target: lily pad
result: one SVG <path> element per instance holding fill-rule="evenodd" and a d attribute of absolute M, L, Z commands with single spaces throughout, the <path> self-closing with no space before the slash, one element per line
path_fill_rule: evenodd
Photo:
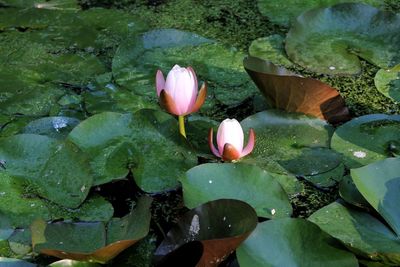
<path fill-rule="evenodd" d="M 199 78 L 208 82 L 208 98 L 203 108 L 213 109 L 209 105 L 215 100 L 225 105 L 232 106 L 236 106 L 255 94 L 256 89 L 246 74 L 242 67 L 243 53 L 233 48 L 228 48 L 213 41 L 192 33 L 171 29 L 163 29 L 150 31 L 135 39 L 130 40 L 122 44 L 118 49 L 113 60 L 112 66 L 113 74 L 117 83 L 136 93 L 150 97 L 155 101 L 156 97 L 154 80 L 157 69 L 163 70 L 165 74 L 176 64 L 183 66 L 187 66 L 191 65 L 195 70 Z"/>
<path fill-rule="evenodd" d="M 374 217 L 367 213 L 356 210 L 346 206 L 341 203 L 336 202 L 324 207 L 310 216 L 308 219 L 318 225 L 321 229 L 346 245 L 346 247 L 356 254 L 374 261 L 379 261 L 385 264 L 392 265 L 399 265 L 400 261 L 400 243 L 397 236 L 384 224 Z"/>
<path fill-rule="evenodd" d="M 339 193 L 342 199 L 343 199 L 348 203 L 354 206 L 368 210 L 370 209 L 370 205 L 368 202 L 361 194 L 358 190 L 353 181 L 351 176 L 349 175 L 345 175 L 339 185 Z"/>
<path fill-rule="evenodd" d="M 315 8 L 320 7 L 324 7 L 329 6 L 340 3 L 347 2 L 358 2 L 365 3 L 379 7 L 383 5 L 383 0 L 304 0 L 300 1 L 296 0 L 291 0 L 283 2 L 276 0 L 258 0 L 258 7 L 260 11 L 263 15 L 268 17 L 271 22 L 282 25 L 287 26 L 298 16 L 305 11 Z"/>
<path fill-rule="evenodd" d="M 333 128 L 329 124 L 322 120 L 300 114 L 288 113 L 277 110 L 268 110 L 252 115 L 241 122 L 246 133 L 249 128 L 253 128 L 256 134 L 256 144 L 252 153 L 246 157 L 242 159 L 242 162 L 255 164 L 268 171 L 276 173 L 292 173 L 298 175 L 315 175 L 329 171 L 337 167 L 341 162 L 341 156 L 329 149 L 329 141 Z"/>
<path fill-rule="evenodd" d="M 30 122 L 21 132 L 27 134 L 32 134 L 45 135 L 52 138 L 60 139 L 64 139 L 75 126 L 79 124 L 79 120 L 75 118 L 65 117 L 46 117 Z"/>
<path fill-rule="evenodd" d="M 282 218 L 280 219 L 267 221 L 259 224 L 254 232 L 243 243 L 237 250 L 237 256 L 240 266 L 245 267 L 285 266 L 316 266 L 329 266 L 333 267 L 340 266 L 359 266 L 356 257 L 352 254 L 339 248 L 339 243 L 322 231 L 314 224 L 303 219 Z"/>
<path fill-rule="evenodd" d="M 30 134 L 21 134 L 0 140 L 0 159 L 5 162 L 6 173 L 13 177 L 20 179 L 33 186 L 32 191 L 41 196 L 65 207 L 74 208 L 78 207 L 85 199 L 93 182 L 93 177 L 89 171 L 86 158 L 78 148 L 70 142 L 60 142 L 45 136 Z"/>
<path fill-rule="evenodd" d="M 400 140 L 400 116 L 398 115 L 371 114 L 356 118 L 344 124 L 337 128 L 332 137 L 331 143 L 331 147 L 338 152 L 343 154 L 343 161 L 348 168 L 355 168 L 363 166 L 373 162 L 397 155 L 399 154 Z"/>
<path fill-rule="evenodd" d="M 274 177 L 256 166 L 244 164 L 236 164 L 230 163 L 219 164 L 208 163 L 193 168 L 188 171 L 185 177 L 180 180 L 182 184 L 183 190 L 184 203 L 188 208 L 192 208 L 209 201 L 220 199 L 235 199 L 243 201 L 247 203 L 253 207 L 259 217 L 274 218 L 289 217 L 292 212 L 292 208 L 286 193 Z"/>
<path fill-rule="evenodd" d="M 245 68 L 267 101 L 270 106 L 285 110 L 291 112 L 299 112 L 315 116 L 333 123 L 349 120 L 349 112 L 342 97 L 339 94 L 337 90 L 318 80 L 303 77 L 284 68 L 262 59 L 253 57 L 246 57 L 243 62 Z"/>
<path fill-rule="evenodd" d="M 321 174 L 312 175 L 308 175 L 304 176 L 305 179 L 315 185 L 316 187 L 321 188 L 325 188 L 332 187 L 338 184 L 343 178 L 345 171 L 344 165 L 340 163 L 337 167 L 327 172 L 325 172 Z"/>
<path fill-rule="evenodd" d="M 135 243 L 140 239 L 146 236 L 149 230 L 150 218 L 151 218 L 150 207 L 152 200 L 150 197 L 143 197 L 139 200 L 136 208 L 123 218 L 113 218 L 107 225 L 101 222 L 81 223 L 72 223 L 62 222 L 47 224 L 43 221 L 38 220 L 31 225 L 32 235 L 32 242 L 34 247 L 34 251 L 64 259 L 68 259 L 104 263 L 115 257 L 122 251 Z"/>
<path fill-rule="evenodd" d="M 379 92 L 392 99 L 396 102 L 400 102 L 400 64 L 390 69 L 382 69 L 377 72 L 374 79 L 375 85 Z"/>
<path fill-rule="evenodd" d="M 61 260 L 48 265 L 50 267 L 100 267 L 101 265 L 96 263 L 88 262 L 77 261 L 66 259 L 65 260 Z"/>
<path fill-rule="evenodd" d="M 169 231 L 166 237 L 156 251 L 155 256 L 159 259 L 183 245 L 192 241 L 200 241 L 204 248 L 204 252 L 197 266 L 217 266 L 230 254 L 239 246 L 241 242 L 247 238 L 257 225 L 257 216 L 254 210 L 247 203 L 237 200 L 221 199 L 206 203 L 184 214 L 178 224 Z"/>
<path fill-rule="evenodd" d="M 329 7 L 318 8 L 305 12 L 299 16 L 287 35 L 286 42 L 286 51 L 290 59 L 294 62 L 310 70 L 318 73 L 340 75 L 352 75 L 361 73 L 360 57 L 361 58 L 384 69 L 390 68 L 400 63 L 400 33 L 398 30 L 400 26 L 400 15 L 380 10 L 370 6 L 358 3 L 344 3 Z"/>
<path fill-rule="evenodd" d="M 288 68 L 295 66 L 287 57 L 284 45 L 284 37 L 278 34 L 274 34 L 269 36 L 256 39 L 251 44 L 249 48 L 249 56 L 259 58 L 263 60 L 268 61 L 276 65 L 282 66 Z"/>
<path fill-rule="evenodd" d="M 178 187 L 177 179 L 197 163 L 197 157 L 185 145 L 178 132 L 177 121 L 171 116 L 161 111 L 149 110 L 140 110 L 133 114 L 124 114 L 108 112 L 95 115 L 79 124 L 70 134 L 68 138 L 84 151 L 90 155 L 92 169 L 95 175 L 95 184 L 97 185 L 123 178 L 132 170 L 135 181 L 142 190 L 149 192 L 157 192 Z"/>
<path fill-rule="evenodd" d="M 77 10 L 80 8 L 77 0 L 0 0 L 0 6 L 3 5 L 7 7 L 29 8 L 31 7 L 33 8 L 44 9 L 65 10 Z"/>
<path fill-rule="evenodd" d="M 17 259 L 11 258 L 0 257 L 0 265 L 6 267 L 36 267 L 37 265 L 29 262 Z"/>
<path fill-rule="evenodd" d="M 398 193 L 398 189 L 400 186 L 400 158 L 390 158 L 377 162 L 373 163 L 363 167 L 351 170 L 351 175 L 355 184 L 360 192 L 371 205 L 386 221 L 399 236 L 400 234 L 400 213 L 397 205 L 400 201 L 400 197 Z"/>

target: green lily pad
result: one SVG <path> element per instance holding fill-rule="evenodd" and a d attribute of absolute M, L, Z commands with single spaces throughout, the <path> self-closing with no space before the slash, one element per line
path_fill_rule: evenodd
<path fill-rule="evenodd" d="M 249 48 L 249 56 L 255 57 L 271 62 L 276 65 L 283 66 L 287 68 L 293 67 L 293 64 L 287 57 L 284 45 L 284 37 L 278 34 L 268 36 L 257 39 L 252 42 Z"/>
<path fill-rule="evenodd" d="M 376 162 L 360 168 L 351 170 L 351 175 L 355 184 L 360 192 L 371 205 L 386 221 L 399 236 L 400 234 L 400 213 L 397 205 L 400 201 L 400 196 L 398 193 L 398 188 L 400 188 L 400 158 L 391 158 Z"/>
<path fill-rule="evenodd" d="M 115 257 L 122 251 L 135 243 L 140 239 L 146 236 L 149 230 L 150 218 L 151 218 L 150 207 L 152 200 L 150 197 L 143 197 L 139 200 L 136 208 L 123 218 L 114 218 L 107 224 L 102 222 L 80 223 L 73 223 L 61 222 L 48 224 L 43 221 L 39 220 L 32 224 L 31 228 L 32 232 L 32 242 L 34 247 L 34 251 L 64 259 L 68 259 L 104 263 Z"/>
<path fill-rule="evenodd" d="M 310 216 L 308 219 L 318 225 L 321 229 L 346 245 L 346 247 L 356 254 L 374 261 L 379 261 L 391 265 L 400 265 L 400 243 L 398 237 L 384 224 L 374 217 L 367 213 L 356 210 L 337 202 L 327 205 Z"/>
<path fill-rule="evenodd" d="M 318 8 L 306 12 L 299 16 L 287 35 L 286 42 L 286 51 L 290 59 L 294 62 L 312 71 L 325 74 L 346 75 L 353 75 L 361 72 L 361 67 L 359 57 L 384 69 L 390 68 L 400 63 L 400 33 L 398 30 L 400 26 L 400 15 L 388 12 L 382 11 L 371 6 L 358 3 L 344 3 L 329 7 Z"/>
<path fill-rule="evenodd" d="M 84 151 L 90 155 L 92 169 L 95 175 L 95 185 L 101 184 L 126 177 L 130 169 L 133 174 L 135 181 L 142 190 L 149 192 L 157 192 L 178 187 L 177 179 L 197 163 L 197 158 L 188 148 L 184 146 L 179 134 L 177 122 L 173 117 L 161 111 L 149 110 L 140 110 L 133 114 L 124 114 L 108 112 L 95 115 L 79 124 L 70 134 L 68 138 Z"/>
<path fill-rule="evenodd" d="M 45 117 L 31 122 L 22 129 L 22 133 L 29 134 L 45 135 L 52 138 L 60 139 L 64 139 L 75 126 L 79 124 L 79 120 L 75 118 L 65 117 Z"/>
<path fill-rule="evenodd" d="M 379 92 L 392 99 L 396 102 L 400 102 L 400 64 L 390 69 L 382 69 L 377 72 L 374 79 L 375 85 Z"/>
<path fill-rule="evenodd" d="M 36 267 L 37 265 L 29 262 L 17 259 L 9 258 L 0 257 L 0 265 L 6 267 Z"/>
<path fill-rule="evenodd" d="M 400 116 L 398 115 L 371 114 L 356 118 L 344 124 L 337 128 L 332 137 L 331 143 L 331 147 L 338 152 L 343 154 L 343 161 L 348 168 L 355 168 L 363 166 L 373 162 L 397 155 L 399 154 L 400 140 Z"/>
<path fill-rule="evenodd" d="M 208 133 L 211 127 L 216 133 L 219 125 L 219 122 L 213 120 L 207 117 L 203 117 L 196 115 L 192 115 L 187 117 L 186 130 L 186 134 L 187 138 L 191 145 L 196 151 L 198 154 L 208 157 L 211 153 L 208 142 Z"/>
<path fill-rule="evenodd" d="M 220 199 L 235 199 L 244 201 L 253 207 L 259 217 L 274 218 L 289 217 L 292 213 L 292 208 L 286 193 L 275 178 L 265 171 L 253 165 L 227 163 L 221 164 L 208 163 L 193 168 L 188 171 L 185 177 L 180 180 L 183 188 L 183 194 L 185 206 L 192 208 L 209 201 Z"/>
<path fill-rule="evenodd" d="M 173 29 L 163 29 L 150 31 L 135 39 L 130 40 L 120 46 L 117 51 L 113 60 L 112 66 L 113 74 L 117 83 L 136 93 L 156 99 L 156 92 L 154 80 L 157 69 L 162 69 L 165 75 L 176 64 L 183 66 L 187 66 L 191 65 L 200 79 L 208 81 L 208 98 L 205 104 L 204 108 L 213 109 L 209 105 L 215 100 L 225 105 L 234 106 L 239 104 L 256 93 L 256 89 L 242 67 L 243 53 L 232 48 L 227 48 L 211 40 L 202 37 L 193 33 L 185 32 Z"/>
<path fill-rule="evenodd" d="M 76 10 L 80 8 L 77 0 L 0 0 L 0 6 L 3 5 L 9 7 L 28 8 L 32 7 L 40 9 L 44 9 L 65 10 Z"/>
<path fill-rule="evenodd" d="M 298 16 L 305 11 L 315 8 L 320 7 L 324 7 L 334 5 L 340 3 L 347 2 L 356 2 L 365 3 L 379 7 L 383 5 L 383 0 L 304 0 L 300 1 L 296 0 L 291 0 L 283 2 L 276 0 L 258 0 L 258 7 L 260 11 L 263 15 L 268 17 L 271 22 L 282 25 L 287 26 Z"/>
<path fill-rule="evenodd" d="M 303 177 L 308 181 L 312 183 L 316 186 L 320 188 L 323 187 L 321 188 L 331 187 L 337 185 L 342 179 L 344 175 L 345 171 L 344 165 L 340 163 L 337 167 L 327 172 L 315 175 L 307 175 Z"/>
<path fill-rule="evenodd" d="M 298 175 L 315 175 L 329 171 L 337 167 L 341 161 L 340 155 L 329 149 L 329 141 L 333 128 L 329 124 L 322 120 L 300 114 L 288 113 L 277 110 L 268 110 L 251 116 L 242 121 L 242 125 L 246 133 L 248 129 L 253 128 L 256 134 L 256 144 L 252 153 L 246 157 L 242 159 L 243 162 L 255 164 L 270 172 L 279 173 L 292 173 Z"/>
<path fill-rule="evenodd" d="M 237 256 L 240 266 L 245 267 L 284 266 L 329 266 L 333 267 L 340 266 L 358 266 L 358 262 L 354 255 L 344 250 L 340 249 L 336 241 L 312 223 L 303 219 L 281 218 L 283 219 L 271 220 L 258 224 L 256 229 L 243 243 L 237 250 Z"/>
<path fill-rule="evenodd" d="M 197 266 L 217 266 L 221 262 L 239 246 L 241 242 L 247 238 L 250 233 L 254 230 L 257 224 L 257 216 L 253 208 L 244 202 L 238 200 L 226 199 L 220 199 L 214 201 L 208 202 L 184 214 L 176 226 L 171 229 L 155 253 L 156 259 L 160 259 L 169 253 L 192 241 L 199 241 L 203 244 L 204 251 Z M 191 243 L 196 246 L 189 246 L 195 249 L 197 255 L 198 245 Z M 195 253 L 189 252 L 193 255 Z"/>
<path fill-rule="evenodd" d="M 30 134 L 21 134 L 0 140 L 0 159 L 5 161 L 5 172 L 11 176 L 20 179 L 33 186 L 32 190 L 39 195 L 65 207 L 74 208 L 78 207 L 85 199 L 93 182 L 93 177 L 89 171 L 85 156 L 82 153 L 75 145 L 69 142 L 60 142 L 45 136 Z"/>
<path fill-rule="evenodd" d="M 88 262 L 77 261 L 66 259 L 65 260 L 61 260 L 48 265 L 50 267 L 101 267 L 101 265 L 96 263 Z"/>
<path fill-rule="evenodd" d="M 31 233 L 29 229 L 16 229 L 8 240 L 9 246 L 12 252 L 18 257 L 25 256 L 32 252 L 31 239 Z"/>
<path fill-rule="evenodd" d="M 368 202 L 361 194 L 355 185 L 350 175 L 345 175 L 339 185 L 339 193 L 342 199 L 343 199 L 348 203 L 354 206 L 368 210 L 370 208 L 370 204 Z"/>

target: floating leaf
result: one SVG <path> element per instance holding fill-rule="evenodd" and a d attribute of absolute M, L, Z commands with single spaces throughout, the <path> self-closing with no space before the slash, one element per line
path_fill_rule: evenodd
<path fill-rule="evenodd" d="M 184 203 L 188 208 L 192 208 L 209 201 L 220 199 L 235 199 L 243 201 L 247 203 L 253 207 L 259 217 L 274 218 L 288 217 L 292 214 L 292 209 L 286 193 L 272 175 L 253 165 L 227 163 L 221 164 L 214 164 L 210 163 L 198 166 L 191 169 L 187 172 L 185 177 L 180 180 L 182 184 L 183 190 Z"/>
<path fill-rule="evenodd" d="M 183 145 L 178 132 L 177 121 L 171 116 L 163 112 L 152 110 L 141 110 L 133 114 L 124 114 L 108 112 L 95 115 L 79 124 L 69 135 L 69 139 L 90 155 L 92 168 L 95 175 L 95 184 L 102 184 L 117 179 L 124 178 L 131 169 L 136 182 L 141 189 L 148 192 L 156 192 L 177 187 L 178 183 L 177 179 L 182 176 L 186 170 L 195 166 L 197 157 Z"/>
<path fill-rule="evenodd" d="M 344 165 L 340 163 L 337 167 L 327 172 L 325 172 L 321 174 L 312 175 L 308 175 L 304 176 L 305 179 L 313 184 L 318 187 L 321 188 L 331 187 L 337 185 L 342 179 L 344 175 L 345 171 Z"/>
<path fill-rule="evenodd" d="M 342 198 L 348 203 L 357 207 L 365 209 L 369 209 L 370 205 L 361 194 L 358 190 L 353 181 L 350 175 L 345 175 L 339 185 L 339 193 L 341 197 Z"/>
<path fill-rule="evenodd" d="M 400 15 L 380 10 L 367 5 L 356 3 L 344 3 L 329 7 L 317 8 L 306 12 L 299 16 L 287 35 L 286 42 L 286 51 L 290 59 L 294 62 L 310 70 L 318 73 L 342 75 L 352 75 L 360 73 L 361 69 L 359 57 L 384 69 L 392 67 L 400 63 L 400 33 L 398 30 L 400 26 Z"/>
<path fill-rule="evenodd" d="M 122 251 L 132 245 L 140 239 L 146 236 L 149 230 L 150 218 L 151 218 L 150 207 L 152 199 L 148 197 L 142 197 L 138 202 L 137 207 L 130 213 L 122 218 L 113 218 L 106 226 L 103 222 L 80 223 L 72 223 L 62 222 L 47 224 L 43 221 L 37 221 L 33 223 L 31 227 L 32 233 L 32 242 L 34 247 L 34 251 L 64 259 L 70 259 L 82 261 L 90 261 L 104 263 L 115 257 Z"/>
<path fill-rule="evenodd" d="M 373 163 L 363 167 L 351 170 L 351 175 L 357 188 L 363 196 L 371 205 L 386 221 L 399 236 L 400 234 L 400 214 L 397 203 L 400 203 L 400 197 L 397 190 L 400 188 L 400 158 L 390 158 Z"/>
<path fill-rule="evenodd" d="M 177 249 L 181 246 L 192 241 L 200 241 L 204 248 L 203 254 L 197 266 L 218 266 L 227 256 L 233 252 L 236 248 L 254 229 L 257 223 L 257 216 L 254 210 L 249 205 L 244 202 L 236 200 L 221 199 L 206 203 L 186 213 L 181 219 L 178 224 L 168 232 L 167 236 L 157 249 L 155 256 L 160 258 Z M 193 248 L 198 248 L 198 246 L 190 246 Z"/>
<path fill-rule="evenodd" d="M 236 106 L 241 103 L 246 99 L 254 95 L 256 91 L 254 86 L 248 78 L 242 67 L 243 53 L 232 48 L 230 49 L 213 41 L 192 33 L 171 29 L 163 29 L 150 31 L 135 39 L 130 40 L 122 44 L 118 49 L 113 60 L 112 69 L 117 83 L 138 94 L 147 96 L 152 98 L 154 102 L 156 97 L 154 80 L 157 69 L 163 70 L 165 74 L 176 64 L 184 66 L 192 65 L 200 79 L 207 80 L 209 87 L 208 98 L 203 108 L 213 109 L 209 104 L 216 100 L 225 105 L 232 106 Z"/>
<path fill-rule="evenodd" d="M 400 64 L 390 69 L 382 69 L 377 72 L 374 79 L 375 85 L 379 92 L 392 99 L 396 102 L 400 102 Z"/>
<path fill-rule="evenodd" d="M 283 2 L 276 0 L 258 0 L 258 7 L 260 11 L 263 15 L 268 17 L 271 22 L 282 25 L 287 26 L 298 16 L 303 12 L 314 8 L 334 5 L 335 4 L 346 2 L 356 2 L 367 3 L 378 7 L 383 5 L 383 0 L 304 0 L 300 1 L 296 0 L 290 0 Z"/>
<path fill-rule="evenodd" d="M 93 182 L 93 178 L 88 169 L 86 158 L 78 148 L 73 144 L 69 142 L 60 142 L 45 136 L 30 134 L 21 134 L 0 140 L 0 159 L 5 161 L 5 172 L 12 176 L 33 185 L 32 191 L 43 197 L 63 206 L 71 208 L 75 208 L 81 204 L 86 197 Z"/>
<path fill-rule="evenodd" d="M 251 44 L 249 48 L 249 55 L 252 57 L 259 58 L 266 61 L 270 62 L 275 65 L 282 66 L 288 68 L 294 66 L 292 62 L 287 58 L 286 52 L 284 46 L 284 37 L 278 34 L 274 34 L 266 37 L 255 39 Z"/>
<path fill-rule="evenodd" d="M 343 154 L 343 161 L 348 168 L 354 168 L 363 166 L 373 162 L 397 155 L 399 154 L 400 140 L 400 116 L 398 115 L 370 114 L 356 118 L 338 127 L 332 137 L 331 143 L 331 147 L 338 152 Z"/>
<path fill-rule="evenodd" d="M 0 6 L 3 5 L 9 7 L 30 8 L 30 7 L 35 8 L 41 9 L 70 10 L 75 10 L 79 9 L 78 1 L 76 0 L 0 0 Z"/>
<path fill-rule="evenodd" d="M 327 205 L 310 216 L 309 220 L 315 223 L 324 231 L 345 244 L 352 252 L 374 261 L 380 261 L 389 265 L 400 265 L 400 243 L 397 236 L 384 224 L 374 217 L 367 213 L 356 210 L 337 202 Z"/>
<path fill-rule="evenodd" d="M 303 219 L 282 218 L 268 221 L 258 224 L 257 228 L 243 243 L 237 250 L 237 256 L 240 266 L 244 267 L 279 266 L 316 266 L 329 266 L 333 267 L 340 266 L 358 266 L 357 260 L 354 255 L 346 251 L 340 249 L 336 241 L 321 230 L 314 224 Z"/>
<path fill-rule="evenodd" d="M 292 173 L 298 175 L 315 175 L 329 171 L 337 167 L 341 161 L 340 155 L 329 149 L 329 141 L 333 128 L 323 120 L 318 119 L 299 114 L 289 113 L 276 110 L 269 110 L 250 116 L 241 122 L 246 133 L 249 128 L 253 128 L 257 136 L 255 148 L 251 154 L 241 160 L 244 162 L 255 164 L 268 171 L 276 173 Z"/>
<path fill-rule="evenodd" d="M 48 265 L 50 267 L 101 267 L 101 265 L 96 263 L 86 262 L 70 260 L 66 259 L 67 260 L 61 260 Z"/>
<path fill-rule="evenodd" d="M 243 62 L 246 70 L 266 99 L 271 106 L 291 112 L 299 112 L 315 116 L 329 121 L 333 123 L 349 119 L 349 112 L 345 105 L 343 98 L 339 94 L 337 90 L 320 81 L 310 78 L 305 78 L 286 69 L 272 64 L 271 62 L 252 57 L 246 57 Z"/>
<path fill-rule="evenodd" d="M 22 133 L 29 134 L 45 135 L 49 137 L 60 139 L 64 139 L 75 126 L 79 124 L 79 120 L 75 118 L 65 117 L 46 117 L 39 119 L 35 120 L 26 125 L 22 131 Z"/>
<path fill-rule="evenodd" d="M 37 265 L 29 262 L 17 259 L 9 258 L 0 257 L 0 265 L 6 267 L 36 267 Z"/>

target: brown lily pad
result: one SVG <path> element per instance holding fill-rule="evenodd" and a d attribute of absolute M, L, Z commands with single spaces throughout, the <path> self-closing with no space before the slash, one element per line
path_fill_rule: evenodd
<path fill-rule="evenodd" d="M 246 57 L 243 62 L 246 70 L 266 99 L 271 106 L 291 112 L 299 112 L 315 116 L 319 118 L 324 119 L 332 123 L 346 121 L 350 119 L 349 111 L 345 105 L 344 99 L 342 98 L 337 90 L 322 82 L 311 78 L 303 77 L 284 68 L 276 65 L 268 61 L 253 57 Z"/>
<path fill-rule="evenodd" d="M 188 244 L 196 240 L 202 243 L 203 249 L 202 255 L 198 262 L 195 266 L 217 266 L 241 244 L 255 228 L 257 224 L 257 217 L 256 213 L 252 207 L 246 203 L 238 200 L 228 199 L 220 199 L 214 201 L 208 202 L 186 213 L 175 227 L 170 230 L 165 239 L 160 245 L 155 253 L 156 259 L 161 259 L 161 265 L 169 259 L 173 259 L 179 251 L 186 251 L 188 254 L 188 248 L 192 248 L 197 254 L 201 248 L 197 243 Z M 169 258 L 162 259 L 165 255 Z"/>
<path fill-rule="evenodd" d="M 144 196 L 138 200 L 138 203 L 135 209 L 127 215 L 121 218 L 113 218 L 106 224 L 102 222 L 75 222 L 77 223 L 65 222 L 47 223 L 42 220 L 37 220 L 31 225 L 32 237 L 32 242 L 34 251 L 63 259 L 68 259 L 104 263 L 110 260 L 129 247 L 147 235 L 151 218 L 150 209 L 152 198 Z"/>

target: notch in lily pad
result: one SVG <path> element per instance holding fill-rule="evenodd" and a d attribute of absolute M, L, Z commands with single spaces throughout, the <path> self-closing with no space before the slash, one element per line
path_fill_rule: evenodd
<path fill-rule="evenodd" d="M 337 90 L 322 82 L 311 78 L 305 78 L 282 67 L 276 65 L 271 62 L 258 58 L 250 56 L 244 59 L 243 63 L 246 70 L 270 105 L 277 108 L 292 112 L 299 112 L 311 115 L 328 121 L 334 123 L 350 120 L 349 111 L 345 105 L 344 99 L 342 98 Z"/>
<path fill-rule="evenodd" d="M 188 244 L 189 242 L 200 241 L 203 247 L 203 252 L 197 266 L 217 266 L 233 252 L 240 244 L 255 228 L 257 224 L 257 216 L 253 208 L 246 203 L 238 200 L 226 199 L 220 199 L 214 201 L 208 202 L 186 213 L 181 219 L 176 226 L 171 229 L 164 240 L 160 245 L 155 253 L 156 260 L 160 261 L 163 257 L 177 249 L 185 250 L 191 247 L 198 253 L 200 248 L 197 243 Z M 183 244 L 187 247 L 180 248 Z"/>

